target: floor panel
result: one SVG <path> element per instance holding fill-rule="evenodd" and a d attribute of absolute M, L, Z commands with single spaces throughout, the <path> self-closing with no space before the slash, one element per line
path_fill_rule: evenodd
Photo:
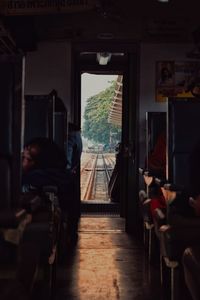
<path fill-rule="evenodd" d="M 69 258 L 65 265 L 58 271 L 58 285 L 57 300 L 103 300 L 109 299 L 113 300 L 117 299 L 124 300 L 162 300 L 159 285 L 159 271 L 156 269 L 150 272 L 148 263 L 145 258 L 143 246 L 140 242 L 136 241 L 127 235 L 124 231 L 124 219 L 115 217 L 83 217 L 80 224 L 79 237 L 77 248 Z"/>

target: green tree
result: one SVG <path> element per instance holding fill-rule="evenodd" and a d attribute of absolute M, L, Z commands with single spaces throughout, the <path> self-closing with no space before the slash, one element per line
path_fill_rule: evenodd
<path fill-rule="evenodd" d="M 108 123 L 108 119 L 109 111 L 114 95 L 115 85 L 116 87 L 116 81 L 112 81 L 111 86 L 107 88 L 99 93 L 87 99 L 86 107 L 84 114 L 83 133 L 82 131 L 84 137 L 92 141 L 97 143 L 108 144 L 110 143 L 110 136 L 112 136 L 113 144 L 120 140 L 121 128 L 118 126 Z"/>

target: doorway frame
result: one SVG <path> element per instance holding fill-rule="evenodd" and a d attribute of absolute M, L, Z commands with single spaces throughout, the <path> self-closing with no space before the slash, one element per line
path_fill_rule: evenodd
<path fill-rule="evenodd" d="M 122 117 L 122 141 L 123 147 L 122 158 L 123 162 L 121 168 L 122 175 L 121 178 L 121 192 L 120 196 L 121 210 L 121 217 L 125 217 L 125 230 L 129 233 L 137 233 L 139 224 L 138 201 L 138 163 L 139 159 L 138 142 L 139 120 L 139 55 L 140 51 L 139 44 L 134 41 L 116 40 L 98 40 L 93 41 L 79 41 L 72 44 L 72 60 L 71 101 L 71 108 L 72 118 L 75 123 L 80 126 L 81 120 L 81 74 L 85 72 L 93 72 L 105 75 L 114 74 L 123 75 L 123 94 Z M 126 65 L 115 64 L 110 64 L 105 66 L 84 64 L 80 63 L 78 58 L 81 52 L 116 52 L 125 53 L 128 58 Z M 80 190 L 79 192 L 79 202 L 80 200 Z M 80 176 L 79 178 L 79 187 L 80 185 Z"/>

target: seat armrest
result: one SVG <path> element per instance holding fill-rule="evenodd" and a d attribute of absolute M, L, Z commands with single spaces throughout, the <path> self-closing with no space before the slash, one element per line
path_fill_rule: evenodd
<path fill-rule="evenodd" d="M 34 193 L 25 193 L 21 195 L 20 199 L 20 203 L 21 205 L 27 212 L 32 214 L 42 209 L 44 200 L 42 200 L 42 197 Z"/>
<path fill-rule="evenodd" d="M 144 173 L 144 169 L 143 168 L 139 168 L 139 172 L 142 176 Z"/>
<path fill-rule="evenodd" d="M 47 197 L 47 199 L 52 206 L 59 208 L 59 203 L 57 195 L 58 191 L 58 190 L 57 186 L 53 186 L 54 185 L 50 186 L 45 186 L 43 187 L 43 191 Z"/>
<path fill-rule="evenodd" d="M 143 217 L 144 221 L 149 223 L 153 224 L 153 221 L 151 211 L 151 199 L 149 198 L 145 200 L 142 205 L 142 209 Z"/>
<path fill-rule="evenodd" d="M 160 252 L 161 256 L 166 257 L 170 257 L 172 256 L 171 253 L 169 245 L 170 234 L 171 226 L 167 225 L 162 225 L 159 229 L 160 248 Z"/>
<path fill-rule="evenodd" d="M 184 252 L 182 259 L 183 266 L 184 270 L 184 275 L 186 284 L 192 296 L 192 299 L 200 299 L 200 275 L 199 277 L 200 271 L 200 247 L 196 248 L 197 247 L 193 247 L 191 248 L 187 248 Z"/>
<path fill-rule="evenodd" d="M 161 252 L 163 256 L 166 256 L 173 260 L 181 260 L 182 255 L 185 248 L 192 246 L 200 246 L 200 226 L 194 226 L 197 225 L 197 218 L 196 217 L 193 223 L 192 221 L 189 227 L 186 223 L 183 227 L 183 223 L 182 222 L 179 226 L 175 225 L 172 226 L 166 225 L 161 226 L 160 230 L 160 240 Z M 199 219 L 199 223 L 200 225 L 200 221 Z"/>
<path fill-rule="evenodd" d="M 162 225 L 160 228 L 160 232 L 164 233 L 165 235 L 169 230 L 170 232 L 171 226 L 168 224 L 164 224 L 166 225 Z"/>
<path fill-rule="evenodd" d="M 147 186 L 149 186 L 153 183 L 154 179 L 153 177 L 145 174 L 147 172 L 145 172 L 143 176 L 145 182 Z"/>

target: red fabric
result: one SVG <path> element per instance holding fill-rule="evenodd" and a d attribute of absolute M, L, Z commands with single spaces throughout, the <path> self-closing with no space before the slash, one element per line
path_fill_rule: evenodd
<path fill-rule="evenodd" d="M 160 209 L 165 208 L 166 208 L 166 201 L 163 195 L 159 195 L 158 197 L 152 198 L 150 204 L 152 216 L 154 216 L 155 209 L 160 208 Z"/>
<path fill-rule="evenodd" d="M 159 137 L 152 153 L 149 155 L 148 160 L 148 168 L 156 171 L 161 171 L 163 176 L 165 176 L 166 164 L 166 138 L 165 133 L 162 133 Z"/>

